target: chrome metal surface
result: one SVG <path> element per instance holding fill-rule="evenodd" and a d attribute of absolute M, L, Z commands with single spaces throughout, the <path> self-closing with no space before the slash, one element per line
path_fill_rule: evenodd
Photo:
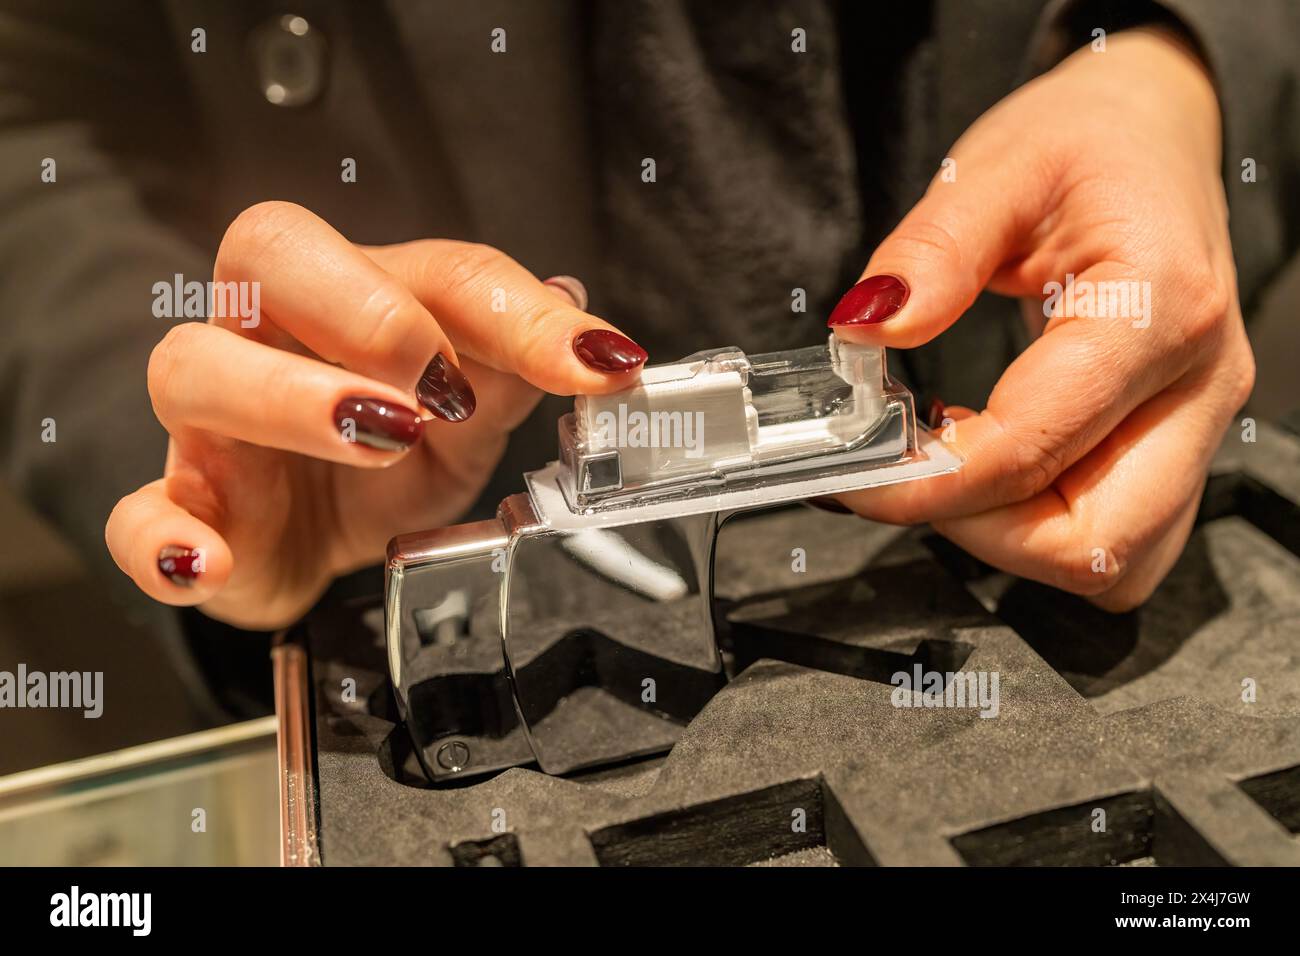
<path fill-rule="evenodd" d="M 833 336 L 827 345 L 750 358 L 734 348 L 703 353 L 666 367 L 645 369 L 637 386 L 610 396 L 580 397 L 560 425 L 560 460 L 525 476 L 526 493 L 507 497 L 492 520 L 397 537 L 390 545 L 386 573 L 386 628 L 390 671 L 399 706 L 424 771 L 436 784 L 530 763 L 556 774 L 666 750 L 726 679 L 714 634 L 712 598 L 713 553 L 719 526 L 733 514 L 831 494 L 936 475 L 960 468 L 961 458 L 935 436 L 917 427 L 911 394 L 888 378 L 882 349 L 843 345 Z M 670 441 L 645 442 L 646 433 L 623 434 L 630 424 L 667 428 Z"/>

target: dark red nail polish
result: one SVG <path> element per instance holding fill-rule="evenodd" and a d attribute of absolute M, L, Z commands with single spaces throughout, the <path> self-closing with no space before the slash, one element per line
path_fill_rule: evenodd
<path fill-rule="evenodd" d="M 934 397 L 929 402 L 926 413 L 926 420 L 928 427 L 932 430 L 938 429 L 943 423 L 946 411 L 946 406 L 939 398 Z"/>
<path fill-rule="evenodd" d="M 189 587 L 202 571 L 199 551 L 177 546 L 166 546 L 159 552 L 158 567 L 161 573 L 178 586 Z"/>
<path fill-rule="evenodd" d="M 421 405 L 443 420 L 454 423 L 464 421 L 472 415 L 476 407 L 476 398 L 470 383 L 460 369 L 440 352 L 428 365 L 417 384 L 416 393 Z"/>
<path fill-rule="evenodd" d="M 581 333 L 573 342 L 574 353 L 588 368 L 605 373 L 617 373 L 632 370 L 646 361 L 649 353 L 629 339 L 615 332 L 604 329 L 593 329 Z"/>
<path fill-rule="evenodd" d="M 890 275 L 877 275 L 861 280 L 846 293 L 835 307 L 828 321 L 829 327 L 875 324 L 885 321 L 896 313 L 905 303 L 909 294 L 908 286 L 900 278 Z"/>
<path fill-rule="evenodd" d="M 813 497 L 815 498 L 806 499 L 806 503 L 813 507 L 830 513 L 841 514 L 855 514 L 851 509 L 833 497 L 825 496 Z"/>
<path fill-rule="evenodd" d="M 418 440 L 423 430 L 423 422 L 417 413 L 407 408 L 384 399 L 353 396 L 339 402 L 334 411 L 334 421 L 344 440 L 357 442 L 378 449 L 387 451 L 404 449 Z"/>

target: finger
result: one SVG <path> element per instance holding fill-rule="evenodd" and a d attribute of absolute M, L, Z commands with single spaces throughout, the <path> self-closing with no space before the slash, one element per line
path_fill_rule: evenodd
<path fill-rule="evenodd" d="M 543 280 L 543 284 L 562 301 L 582 311 L 586 311 L 589 301 L 589 297 L 585 284 L 575 277 L 566 275 L 559 275 Z"/>
<path fill-rule="evenodd" d="M 648 357 L 645 351 L 613 326 L 556 296 L 556 279 L 544 284 L 506 254 L 487 246 L 446 240 L 424 240 L 400 245 L 368 248 L 367 253 L 412 291 L 438 319 L 461 351 L 496 369 L 517 374 L 535 386 L 553 394 L 602 394 L 632 385 Z M 575 298 L 581 285 L 570 277 L 556 277 Z M 585 306 L 585 288 L 580 294 Z"/>
<path fill-rule="evenodd" d="M 232 557 L 228 545 L 216 531 L 171 500 L 167 492 L 167 479 L 159 479 L 120 500 L 111 513 L 106 526 L 106 543 L 116 563 L 146 594 L 163 603 L 180 606 L 197 605 L 212 598 L 226 583 L 232 569 Z"/>
<path fill-rule="evenodd" d="M 1010 158 L 991 147 L 992 140 L 973 129 L 952 151 L 954 164 L 937 176 L 923 197 L 874 252 L 858 284 L 848 291 L 834 309 L 827 324 L 846 340 L 908 349 L 925 343 L 954 323 L 972 304 L 1001 265 L 1011 257 L 1044 214 L 1049 200 L 1049 174 L 1014 158 L 1027 152 L 1017 149 Z"/>
<path fill-rule="evenodd" d="M 480 386 L 478 392 L 481 398 L 478 421 L 493 423 L 496 427 L 489 431 L 483 429 L 467 430 L 435 421 L 428 424 L 426 433 L 434 467 L 450 485 L 467 494 L 472 502 L 485 485 L 505 450 L 509 434 L 526 420 L 542 397 L 542 392 L 519 377 L 479 363 L 474 358 L 462 354 L 462 367 L 468 376 Z M 545 280 L 544 284 L 559 300 L 580 308 L 586 305 L 586 289 L 579 280 L 564 275 Z"/>
<path fill-rule="evenodd" d="M 542 397 L 542 391 L 516 376 L 479 363 L 467 355 L 461 360 L 465 371 L 475 382 L 480 382 L 483 399 L 481 409 L 487 419 L 498 424 L 503 437 L 525 421 Z M 481 435 L 432 423 L 430 430 L 436 448 L 468 466 L 478 463 L 489 469 L 496 458 Z M 572 276 L 556 276 L 544 280 L 543 284 L 561 302 L 583 310 L 588 302 L 585 284 Z"/>
<path fill-rule="evenodd" d="M 214 273 L 214 283 L 255 283 L 261 312 L 321 358 L 406 391 L 412 390 L 431 362 L 441 356 L 448 366 L 457 366 L 456 353 L 443 329 L 408 289 L 325 222 L 300 206 L 282 202 L 267 202 L 246 209 L 229 227 L 218 251 Z M 217 315 L 213 322 L 257 339 L 239 319 Z"/>
<path fill-rule="evenodd" d="M 1176 561 L 1192 525 L 1207 467 L 1227 418 L 1203 400 L 1190 400 L 1186 389 L 1172 389 L 1142 406 L 1090 454 L 1058 479 L 1055 486 L 1027 500 L 972 516 L 934 522 L 936 530 L 981 559 L 1014 574 L 1088 596 L 1101 606 L 1116 610 L 1130 608 L 1146 598 Z"/>
<path fill-rule="evenodd" d="M 1054 318 L 1047 331 L 1011 364 L 993 390 L 985 410 L 944 430 L 944 436 L 966 460 L 960 471 L 918 483 L 904 483 L 843 496 L 842 500 L 864 516 L 891 523 L 909 524 L 975 514 L 1032 497 L 1050 486 L 1057 476 L 1088 453 L 1136 408 L 1185 374 L 1199 353 L 1176 339 L 1175 323 L 1155 321 L 1141 328 L 1121 318 Z M 1128 275 L 1105 263 L 1082 273 L 1079 280 L 1093 284 L 1130 281 Z M 1181 299 L 1171 299 L 1164 314 L 1178 316 L 1185 305 Z"/>
<path fill-rule="evenodd" d="M 255 444 L 360 467 L 386 467 L 420 439 L 425 425 L 407 395 L 387 384 L 335 366 L 263 345 L 218 327 L 200 322 L 174 326 L 152 353 L 148 371 L 148 386 L 156 415 L 173 436 L 192 428 Z"/>
<path fill-rule="evenodd" d="M 957 422 L 976 417 L 979 413 L 975 410 L 963 406 L 947 405 L 940 399 L 936 397 L 931 399 L 923 414 L 919 409 L 917 414 L 925 423 L 930 430 L 940 432 L 944 440 L 952 442 L 954 433 L 951 428 Z"/>
<path fill-rule="evenodd" d="M 543 393 L 518 377 L 478 363 L 465 355 L 462 362 L 467 375 L 481 385 L 479 392 L 482 398 L 476 417 L 478 428 L 470 429 L 434 420 L 426 424 L 425 444 L 438 473 L 429 480 L 455 487 L 458 492 L 471 492 L 471 502 L 491 477 L 506 448 L 511 432 L 525 421 L 535 408 Z"/>

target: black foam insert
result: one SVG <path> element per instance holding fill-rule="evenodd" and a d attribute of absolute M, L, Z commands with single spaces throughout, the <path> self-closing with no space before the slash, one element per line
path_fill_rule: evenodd
<path fill-rule="evenodd" d="M 303 625 L 311 654 L 321 857 L 325 864 L 548 865 L 1300 864 L 1300 719 L 1300 555 L 1300 439 L 1262 425 L 1252 445 L 1231 434 L 1220 454 L 1189 547 L 1150 602 L 1131 614 L 1107 615 L 1079 599 L 992 571 L 923 529 L 895 529 L 802 507 L 736 520 L 723 527 L 716 558 L 716 621 L 731 680 L 686 726 L 670 753 L 559 778 L 523 766 L 458 786 L 432 788 L 423 777 L 396 714 L 385 671 L 380 594 L 332 594 Z M 977 707 L 899 707 L 891 675 L 919 666 L 926 671 L 998 674 L 998 716 L 984 718 Z M 571 652 L 597 662 L 601 647 L 575 638 Z M 355 700 L 341 692 L 347 677 L 357 682 Z M 803 548 L 805 571 L 791 556 Z"/>

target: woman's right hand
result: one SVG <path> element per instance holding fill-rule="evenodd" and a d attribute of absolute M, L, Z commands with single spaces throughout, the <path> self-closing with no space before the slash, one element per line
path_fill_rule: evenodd
<path fill-rule="evenodd" d="M 196 605 L 212 617 L 244 628 L 270 630 L 301 618 L 335 576 L 380 561 L 393 534 L 452 523 L 473 503 L 502 455 L 510 431 L 525 419 L 543 393 L 608 393 L 632 384 L 647 354 L 605 322 L 585 313 L 585 292 L 577 281 L 560 277 L 543 283 L 504 254 L 480 245 L 434 239 L 381 247 L 357 247 L 307 210 L 275 201 L 246 209 L 228 228 L 217 255 L 213 283 L 259 283 L 261 311 L 256 325 L 234 316 L 174 326 L 154 350 L 147 375 L 154 410 L 171 437 L 163 476 L 119 501 L 108 521 L 105 538 L 118 565 L 149 595 L 167 604 Z"/>

